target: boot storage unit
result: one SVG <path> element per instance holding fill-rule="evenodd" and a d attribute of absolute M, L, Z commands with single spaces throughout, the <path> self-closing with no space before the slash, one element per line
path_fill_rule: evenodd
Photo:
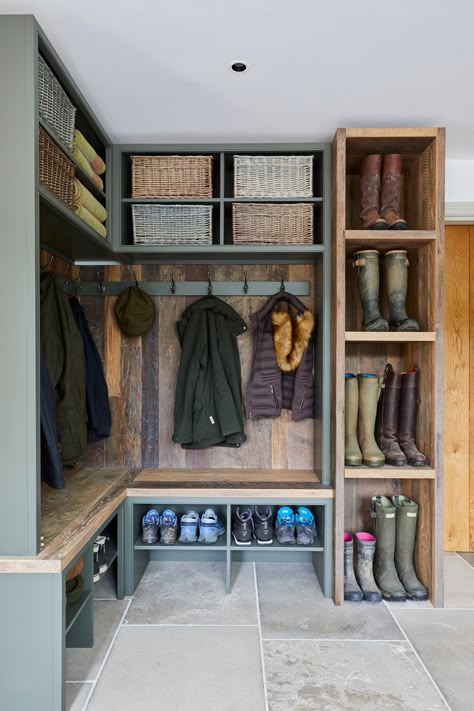
<path fill-rule="evenodd" d="M 442 546 L 443 526 L 442 498 L 443 480 L 442 394 L 443 390 L 442 354 L 442 285 L 444 226 L 444 129 L 338 129 L 333 144 L 333 306 L 334 310 L 332 360 L 332 463 L 335 492 L 335 600 L 339 604 L 344 598 L 343 532 L 372 531 L 373 525 L 370 513 L 372 496 L 405 494 L 419 505 L 418 524 L 415 551 L 415 568 L 434 605 L 441 606 L 443 602 Z M 419 393 L 416 427 L 416 444 L 427 460 L 426 466 L 345 466 L 345 373 L 383 375 L 387 363 L 391 364 L 396 374 L 418 369 Z M 356 270 L 353 265 L 354 253 L 364 261 L 364 250 L 378 250 L 380 266 L 380 310 L 382 317 L 389 318 L 386 253 L 392 250 L 407 250 L 408 272 L 407 313 L 419 323 L 419 331 L 363 331 L 363 317 Z M 361 229 L 361 203 L 360 168 L 363 158 L 373 154 L 401 154 L 401 212 L 409 227 L 405 230 Z M 359 440 L 361 436 L 361 399 L 363 392 L 359 389 Z M 369 379 L 362 378 L 364 387 Z"/>

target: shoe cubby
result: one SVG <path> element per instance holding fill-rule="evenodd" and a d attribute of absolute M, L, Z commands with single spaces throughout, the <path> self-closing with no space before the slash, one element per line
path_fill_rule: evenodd
<path fill-rule="evenodd" d="M 63 575 L 64 585 L 65 627 L 65 633 L 66 647 L 93 647 L 93 545 L 92 540 L 71 562 L 66 568 Z M 81 559 L 83 560 L 82 570 L 79 574 L 82 580 L 83 589 L 79 597 L 68 605 L 66 589 L 67 584 L 66 579 L 71 570 L 73 570 Z"/>
<path fill-rule="evenodd" d="M 148 505 L 138 504 L 134 507 L 134 520 L 135 526 L 134 530 L 136 534 L 134 538 L 135 542 L 134 546 L 136 550 L 151 550 L 158 549 L 160 553 L 169 549 L 185 551 L 189 549 L 195 550 L 202 549 L 227 550 L 227 533 L 228 529 L 227 512 L 227 507 L 224 505 L 213 505 L 211 501 L 209 504 L 199 504 L 186 506 L 182 504 L 152 504 Z M 213 509 L 220 520 L 224 523 L 225 529 L 225 533 L 219 536 L 216 543 L 193 542 L 185 543 L 180 543 L 179 538 L 181 529 L 180 522 L 182 516 L 189 511 L 196 511 L 200 517 L 207 509 Z M 155 509 L 161 515 L 166 508 L 171 509 L 177 515 L 178 521 L 178 531 L 176 543 L 172 544 L 165 544 L 161 542 L 161 536 L 156 544 L 146 544 L 142 542 L 142 517 L 151 509 Z"/>
<path fill-rule="evenodd" d="M 344 228 L 348 230 L 362 230 L 360 215 L 360 168 L 362 159 L 367 155 L 378 154 L 385 156 L 391 154 L 400 154 L 402 163 L 401 174 L 401 215 L 407 222 L 408 230 L 416 231 L 423 230 L 435 230 L 439 221 L 438 206 L 439 175 L 438 171 L 439 129 L 345 129 L 345 145 L 344 190 L 346 218 Z"/>
<path fill-rule="evenodd" d="M 295 553 L 306 552 L 320 552 L 324 550 L 324 507 L 308 505 L 301 503 L 296 506 L 290 506 L 296 515 L 299 506 L 304 506 L 309 509 L 315 518 L 316 526 L 316 534 L 314 538 L 314 542 L 310 545 L 295 544 L 282 544 L 278 542 L 276 532 L 274 532 L 272 544 L 261 544 L 253 537 L 250 545 L 238 545 L 235 540 L 233 534 L 231 537 L 231 550 L 244 552 L 250 548 L 262 553 L 273 551 Z M 272 522 L 275 530 L 277 512 L 279 508 L 286 504 L 267 504 L 272 509 Z M 247 507 L 247 506 L 231 506 L 231 519 L 233 524 L 235 511 L 238 508 L 242 509 Z M 255 506 L 249 506 L 253 510 Z"/>

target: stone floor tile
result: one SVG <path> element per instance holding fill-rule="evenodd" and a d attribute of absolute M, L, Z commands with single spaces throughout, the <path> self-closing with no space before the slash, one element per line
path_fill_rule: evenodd
<path fill-rule="evenodd" d="M 474 608 L 474 568 L 472 568 L 459 556 L 453 557 L 449 556 L 445 556 L 444 565 L 444 577 L 445 585 L 444 608 Z"/>
<path fill-rule="evenodd" d="M 66 667 L 65 677 L 67 681 L 94 681 L 97 675 L 103 660 L 129 601 L 94 601 L 94 647 L 90 649 L 86 648 L 66 648 Z"/>
<path fill-rule="evenodd" d="M 387 609 L 383 603 L 346 603 L 340 607 L 336 607 L 331 600 L 324 598 L 312 565 L 304 563 L 258 563 L 257 568 L 257 576 L 262 632 L 263 638 L 272 639 L 284 638 L 293 639 L 381 639 L 397 640 L 403 639 L 403 635 Z"/>
<path fill-rule="evenodd" d="M 411 610 L 401 610 L 396 613 L 397 619 L 454 711 L 474 711 L 474 701 L 472 685 L 474 663 L 474 611 L 435 609 L 423 611 L 418 614 Z"/>
<path fill-rule="evenodd" d="M 415 656 L 407 642 L 322 642 L 311 640 L 298 641 L 292 640 L 270 640 L 264 642 L 264 656 L 269 706 L 269 711 L 350 711 L 357 709 L 369 711 L 447 711 L 443 701 Z"/>
<path fill-rule="evenodd" d="M 74 683 L 72 684 L 66 684 L 65 695 L 65 711 L 83 711 L 85 702 L 92 687 L 92 684 L 88 683 Z"/>
<path fill-rule="evenodd" d="M 225 564 L 220 562 L 167 562 L 151 561 L 141 580 L 127 615 L 127 624 L 185 624 L 254 625 L 258 624 L 253 563 L 234 564 L 232 592 L 227 595 L 225 591 Z"/>
<path fill-rule="evenodd" d="M 258 628 L 244 627 L 129 627 L 125 625 L 121 628 L 106 665 L 86 711 L 129 711 L 137 709 L 169 709 L 173 711 L 188 711 L 192 709 L 205 709 L 211 711 L 265 711 Z"/>
<path fill-rule="evenodd" d="M 474 552 L 459 552 L 459 556 L 463 558 L 466 561 L 473 567 L 474 567 Z"/>

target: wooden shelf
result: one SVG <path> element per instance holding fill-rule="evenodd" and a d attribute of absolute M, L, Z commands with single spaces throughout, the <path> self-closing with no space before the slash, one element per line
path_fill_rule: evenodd
<path fill-rule="evenodd" d="M 354 331 L 345 331 L 345 342 L 388 343 L 431 342 L 436 341 L 436 332 L 376 332 Z"/>
<path fill-rule="evenodd" d="M 435 479 L 435 469 L 428 467 L 414 467 L 408 466 L 396 467 L 387 465 L 383 467 L 370 467 L 366 466 L 356 467 L 345 467 L 345 473 L 344 475 L 346 479 L 382 479 L 386 478 L 395 479 Z"/>
<path fill-rule="evenodd" d="M 369 249 L 371 248 L 383 250 L 387 249 L 417 249 L 424 246 L 436 240 L 437 236 L 436 231 L 412 230 L 401 231 L 379 230 L 345 230 L 344 234 L 345 238 L 346 250 L 350 252 L 360 248 Z"/>

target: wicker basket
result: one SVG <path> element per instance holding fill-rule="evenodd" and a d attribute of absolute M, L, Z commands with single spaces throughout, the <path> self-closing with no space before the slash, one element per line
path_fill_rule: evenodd
<path fill-rule="evenodd" d="M 39 130 L 39 181 L 45 188 L 53 194 L 67 207 L 73 209 L 74 185 L 75 166 L 57 146 L 41 127 Z"/>
<path fill-rule="evenodd" d="M 212 198 L 212 156 L 183 156 L 171 155 L 169 156 L 132 156 L 132 198 Z"/>
<path fill-rule="evenodd" d="M 60 141 L 70 150 L 72 150 L 76 109 L 71 102 L 53 73 L 40 54 L 38 57 L 38 93 L 39 113 L 41 117 L 54 132 Z"/>
<path fill-rule="evenodd" d="M 133 239 L 135 244 L 158 245 L 205 245 L 212 244 L 212 206 L 178 205 L 156 205 L 136 204 L 132 206 L 133 230 Z"/>
<path fill-rule="evenodd" d="M 241 204 L 233 203 L 233 244 L 264 244 L 281 245 L 312 244 L 314 240 L 313 231 L 313 205 L 304 203 L 278 204 L 253 203 Z"/>
<path fill-rule="evenodd" d="M 313 156 L 244 156 L 234 155 L 234 197 L 313 197 Z"/>

